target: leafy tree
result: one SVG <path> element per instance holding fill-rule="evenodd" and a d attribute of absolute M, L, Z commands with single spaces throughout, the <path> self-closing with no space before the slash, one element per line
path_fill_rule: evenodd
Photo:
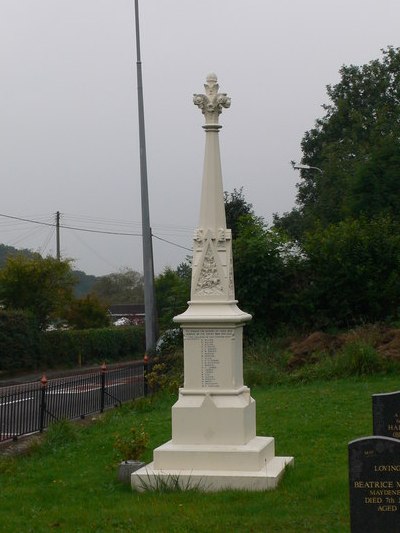
<path fill-rule="evenodd" d="M 347 202 L 349 211 L 354 216 L 366 216 L 370 218 L 379 215 L 388 215 L 400 221 L 399 205 L 400 191 L 400 144 L 399 139 L 394 139 L 391 137 L 386 137 L 377 142 L 376 146 L 371 149 L 369 160 L 364 164 L 356 168 L 350 188 L 350 194 Z"/>
<path fill-rule="evenodd" d="M 29 258 L 23 255 L 8 256 L 5 266 L 0 272 L 0 301 L 6 309 L 21 310 L 28 311 L 35 317 L 40 328 L 45 328 L 50 321 L 64 316 L 67 308 L 72 299 L 75 280 L 68 260 L 59 261 L 51 257 L 43 258 L 39 256 Z"/>
<path fill-rule="evenodd" d="M 172 321 L 173 317 L 185 311 L 187 307 L 187 303 L 190 297 L 190 281 L 191 275 L 186 263 L 181 265 L 176 271 L 168 267 L 159 275 L 155 278 L 155 284 L 157 305 L 160 329 L 164 330 L 172 327 L 176 327 Z"/>
<path fill-rule="evenodd" d="M 297 315 L 295 311 L 298 305 L 296 293 L 288 300 L 287 295 L 292 296 L 292 288 L 297 281 L 295 265 L 301 264 L 301 258 L 284 235 L 272 228 L 268 228 L 263 219 L 251 215 L 241 218 L 238 235 L 233 244 L 235 281 L 236 294 L 240 307 L 253 315 L 253 320 L 249 327 L 250 331 L 263 333 L 275 330 L 281 325 Z"/>
<path fill-rule="evenodd" d="M 108 326 L 110 322 L 106 306 L 103 305 L 95 295 L 88 295 L 85 297 L 80 299 L 76 299 L 71 302 L 69 309 L 66 315 L 67 320 L 69 325 L 75 329 L 79 329 L 100 328 Z"/>
<path fill-rule="evenodd" d="M 243 186 L 238 191 L 235 187 L 232 193 L 224 192 L 224 199 L 225 209 L 227 228 L 231 229 L 233 239 L 237 237 L 241 217 L 248 215 L 254 215 L 252 204 L 248 203 L 245 198 L 243 192 Z"/>
<path fill-rule="evenodd" d="M 365 321 L 375 321 L 397 317 L 400 300 L 400 223 L 392 221 L 389 217 L 381 217 L 371 220 L 363 218 L 355 220 L 346 220 L 315 231 L 307 235 L 304 242 L 304 251 L 308 268 L 309 284 L 302 294 L 303 299 L 312 303 L 314 324 L 321 326 L 335 325 L 346 326 Z"/>
<path fill-rule="evenodd" d="M 314 128 L 305 133 L 302 142 L 303 164 L 323 169 L 323 173 L 313 170 L 302 170 L 296 201 L 297 205 L 293 211 L 274 218 L 276 225 L 287 230 L 295 237 L 302 237 L 306 231 L 311 231 L 319 225 L 325 227 L 349 217 L 357 217 L 361 213 L 377 215 L 389 212 L 399 219 L 398 209 L 393 208 L 393 200 L 399 192 L 399 180 L 394 178 L 400 157 L 400 48 L 389 47 L 382 51 L 382 57 L 361 66 L 343 66 L 340 71 L 341 80 L 335 85 L 328 85 L 327 92 L 330 102 L 324 106 L 325 116 L 317 120 Z"/>
<path fill-rule="evenodd" d="M 143 286 L 143 275 L 131 269 L 125 269 L 117 273 L 113 273 L 99 278 L 94 285 L 92 291 L 100 300 L 102 302 L 108 305 L 115 304 L 142 303 L 144 299 Z"/>
<path fill-rule="evenodd" d="M 40 343 L 40 334 L 34 317 L 30 314 L 23 311 L 4 310 L 0 309 L 0 372 L 31 369 L 37 367 Z"/>

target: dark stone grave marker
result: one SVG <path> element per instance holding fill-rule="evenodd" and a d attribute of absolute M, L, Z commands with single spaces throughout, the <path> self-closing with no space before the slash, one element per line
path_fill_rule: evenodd
<path fill-rule="evenodd" d="M 400 439 L 400 391 L 397 392 L 380 394 L 375 394 L 372 396 L 373 414 L 373 431 L 374 435 L 385 436 Z"/>
<path fill-rule="evenodd" d="M 400 440 L 388 437 L 372 436 L 351 441 L 348 446 L 349 458 L 350 505 L 351 533 L 391 533 L 400 532 Z"/>

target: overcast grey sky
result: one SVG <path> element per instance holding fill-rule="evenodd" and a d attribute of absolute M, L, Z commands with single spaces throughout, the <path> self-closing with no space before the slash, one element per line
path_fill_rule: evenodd
<path fill-rule="evenodd" d="M 300 138 L 323 113 L 321 106 L 326 100 L 326 85 L 339 81 L 338 71 L 343 64 L 363 64 L 380 56 L 380 48 L 399 45 L 400 1 L 389 0 L 140 0 L 140 16 L 151 224 L 155 235 L 191 249 L 192 233 L 198 222 L 204 144 L 203 117 L 192 101 L 192 94 L 201 92 L 208 72 L 217 72 L 221 90 L 232 98 L 231 108 L 222 112 L 220 137 L 224 190 L 243 187 L 246 199 L 253 204 L 256 213 L 271 222 L 273 212 L 283 213 L 293 207 L 299 175 L 290 167 L 290 160 L 300 161 Z M 0 174 L 1 180 L 0 213 L 53 223 L 56 210 L 62 212 L 62 224 L 96 230 L 140 233 L 141 229 L 134 11 L 134 0 L 0 0 Z M 141 237 L 112 236 L 62 229 L 61 246 L 63 256 L 75 259 L 75 267 L 99 276 L 126 267 L 142 271 Z M 0 242 L 55 254 L 54 229 L 0 217 Z M 175 267 L 189 252 L 156 239 L 153 244 L 156 273 L 167 265 Z"/>

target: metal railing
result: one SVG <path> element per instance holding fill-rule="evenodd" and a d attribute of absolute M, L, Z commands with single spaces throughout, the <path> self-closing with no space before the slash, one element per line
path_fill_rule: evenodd
<path fill-rule="evenodd" d="M 147 395 L 148 391 L 146 377 L 149 363 L 146 359 L 118 367 L 107 368 L 104 363 L 98 371 L 93 371 L 82 374 L 48 380 L 44 374 L 40 381 L 0 388 L 0 442 L 11 439 L 15 440 L 22 435 L 37 432 L 42 432 L 53 420 L 83 418 L 90 414 L 103 411 L 108 408 L 120 405 L 124 402 Z"/>

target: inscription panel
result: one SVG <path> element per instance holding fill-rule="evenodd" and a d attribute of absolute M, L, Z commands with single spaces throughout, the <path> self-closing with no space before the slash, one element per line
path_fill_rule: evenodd
<path fill-rule="evenodd" d="M 232 381 L 228 379 L 228 375 L 231 371 L 231 365 L 226 356 L 231 352 L 230 342 L 235 340 L 235 330 L 227 328 L 209 328 L 202 329 L 188 328 L 184 330 L 184 340 L 189 352 L 195 355 L 198 359 L 197 365 L 199 374 L 198 385 L 203 388 L 212 388 L 225 387 Z M 194 365 L 193 358 L 190 365 Z"/>
<path fill-rule="evenodd" d="M 349 443 L 349 474 L 351 533 L 380 533 L 388 531 L 397 531 L 400 523 L 400 441 L 392 438 L 374 436 L 353 441 Z"/>

